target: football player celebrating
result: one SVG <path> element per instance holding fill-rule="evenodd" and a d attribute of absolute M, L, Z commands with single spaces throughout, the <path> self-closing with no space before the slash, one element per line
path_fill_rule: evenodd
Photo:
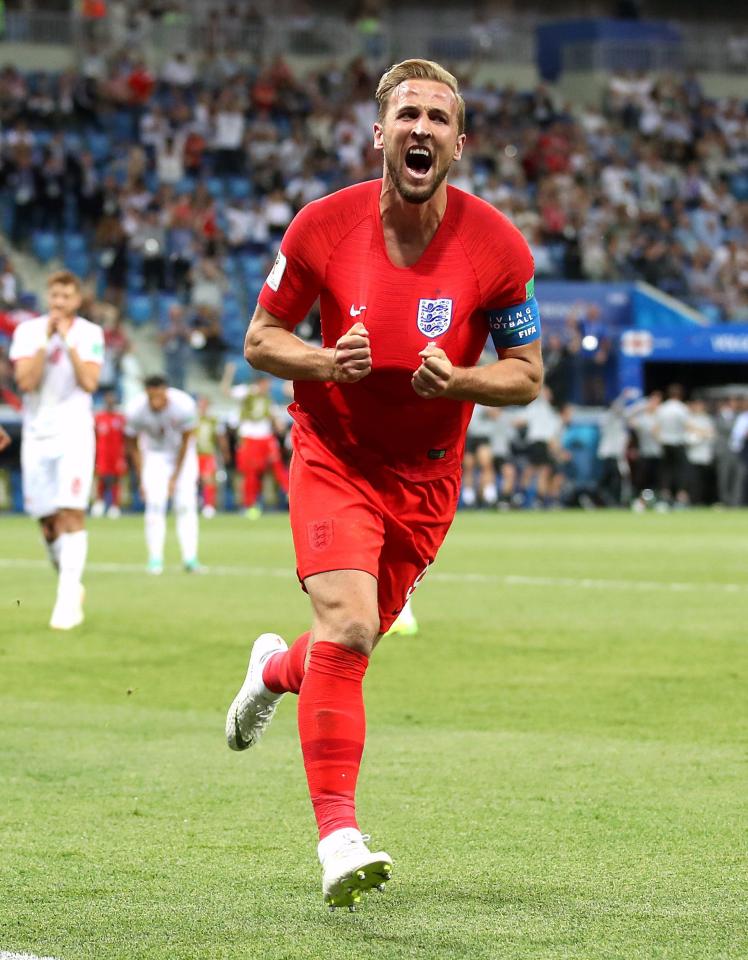
<path fill-rule="evenodd" d="M 432 563 L 452 521 L 458 503 L 464 436 L 475 402 L 494 406 L 528 404 L 538 393 L 542 379 L 539 315 L 533 293 L 533 258 L 520 232 L 492 206 L 447 184 L 449 168 L 463 154 L 464 104 L 454 77 L 435 62 L 410 59 L 387 70 L 375 93 L 380 111 L 372 133 L 384 160 L 383 179 L 358 184 L 306 205 L 289 226 L 247 332 L 244 354 L 253 367 L 294 381 L 293 444 L 289 500 L 298 575 L 312 603 L 311 628 L 288 649 L 280 636 L 266 632 L 254 642 L 246 678 L 228 712 L 226 730 L 229 746 L 240 751 L 258 742 L 284 692 L 298 693 L 298 723 L 305 770 L 318 828 L 324 902 L 353 909 L 364 891 L 381 886 L 391 876 L 392 860 L 386 852 L 370 852 L 359 829 L 354 796 L 365 737 L 363 681 L 372 653 Z M 306 344 L 292 332 L 320 297 L 323 347 Z M 499 353 L 496 363 L 476 365 L 490 330 Z"/>

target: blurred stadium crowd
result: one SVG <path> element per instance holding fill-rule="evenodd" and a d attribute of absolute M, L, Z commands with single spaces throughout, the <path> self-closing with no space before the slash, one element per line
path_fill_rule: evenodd
<path fill-rule="evenodd" d="M 142 57 L 155 22 L 147 5 L 112 4 L 122 15 L 103 34 L 93 16 L 77 69 L 54 73 L 0 69 L 0 223 L 16 249 L 32 254 L 41 264 L 64 264 L 87 282 L 86 316 L 104 325 L 107 351 L 102 386 L 125 402 L 138 387 L 140 373 L 131 351 L 126 325 L 157 325 L 165 372 L 174 386 L 184 386 L 189 365 L 198 361 L 209 379 L 218 384 L 228 361 L 247 376 L 240 354 L 246 323 L 284 230 L 298 209 L 325 193 L 381 174 L 381 156 L 370 143 L 376 108 L 372 94 L 380 70 L 363 57 L 298 72 L 280 55 L 265 62 L 259 56 L 264 20 L 251 5 L 229 3 L 205 16 L 202 49 L 179 48 L 154 69 Z M 562 103 L 549 87 L 521 90 L 461 78 L 467 106 L 468 149 L 449 181 L 499 207 L 523 231 L 533 250 L 538 278 L 607 281 L 645 281 L 721 323 L 748 321 L 748 102 L 708 99 L 695 76 L 631 74 L 611 74 L 603 105 Z M 645 489 L 662 502 L 743 502 L 739 466 L 724 440 L 740 402 L 733 396 L 705 411 L 696 400 L 683 424 L 677 475 L 650 465 L 644 483 L 636 461 L 651 458 L 636 422 L 611 395 L 604 371 L 609 344 L 584 358 L 573 322 L 545 342 L 549 392 L 525 414 L 479 412 L 472 426 L 465 505 L 549 505 L 565 502 L 646 504 Z M 14 325 L 39 306 L 26 292 L 8 250 L 0 265 L 0 390 L 4 401 L 17 402 L 5 347 Z M 569 418 L 567 400 L 610 407 L 592 423 Z M 299 333 L 312 339 L 320 333 L 314 312 Z M 179 4 L 161 4 L 160 18 L 184 16 Z M 238 52 L 235 37 L 255 37 L 255 48 Z M 284 395 L 277 384 L 272 389 L 281 407 Z"/>

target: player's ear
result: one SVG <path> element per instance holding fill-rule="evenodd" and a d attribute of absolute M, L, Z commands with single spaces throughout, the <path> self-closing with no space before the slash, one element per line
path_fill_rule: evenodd
<path fill-rule="evenodd" d="M 461 158 L 466 138 L 466 134 L 462 134 L 458 136 L 455 146 L 453 154 L 453 160 L 457 161 Z"/>
<path fill-rule="evenodd" d="M 374 149 L 380 150 L 384 150 L 383 131 L 383 126 L 378 123 L 374 123 L 373 128 L 373 143 Z"/>

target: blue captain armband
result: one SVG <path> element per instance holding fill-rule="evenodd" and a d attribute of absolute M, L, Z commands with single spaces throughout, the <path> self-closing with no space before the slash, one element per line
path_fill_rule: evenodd
<path fill-rule="evenodd" d="M 497 350 L 520 346 L 539 339 L 541 335 L 540 315 L 537 302 L 534 296 L 522 303 L 500 310 L 489 311 L 488 316 L 491 336 Z"/>

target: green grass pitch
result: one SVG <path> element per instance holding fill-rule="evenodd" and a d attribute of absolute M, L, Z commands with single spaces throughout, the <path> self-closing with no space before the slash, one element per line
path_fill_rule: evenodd
<path fill-rule="evenodd" d="M 0 518 L 0 950 L 71 960 L 337 960 L 387 957 L 393 960 L 711 960 L 748 957 L 748 772 L 748 513 L 694 511 L 668 515 L 609 513 L 459 515 L 437 564 L 415 595 L 420 635 L 381 643 L 366 679 L 368 737 L 359 789 L 360 824 L 395 860 L 394 878 L 384 895 L 369 895 L 358 913 L 327 914 L 322 905 L 313 825 L 296 734 L 294 701 L 287 697 L 263 743 L 249 754 L 231 754 L 223 739 L 224 714 L 244 674 L 250 643 L 258 632 L 274 629 L 291 640 L 308 625 L 307 600 L 296 584 L 286 517 L 267 516 L 255 524 L 225 515 L 202 525 L 201 556 L 213 573 L 193 578 L 180 571 L 171 526 L 165 576 L 144 575 L 141 518 L 90 522 L 87 623 L 69 635 L 47 630 L 55 583 L 31 520 Z"/>

